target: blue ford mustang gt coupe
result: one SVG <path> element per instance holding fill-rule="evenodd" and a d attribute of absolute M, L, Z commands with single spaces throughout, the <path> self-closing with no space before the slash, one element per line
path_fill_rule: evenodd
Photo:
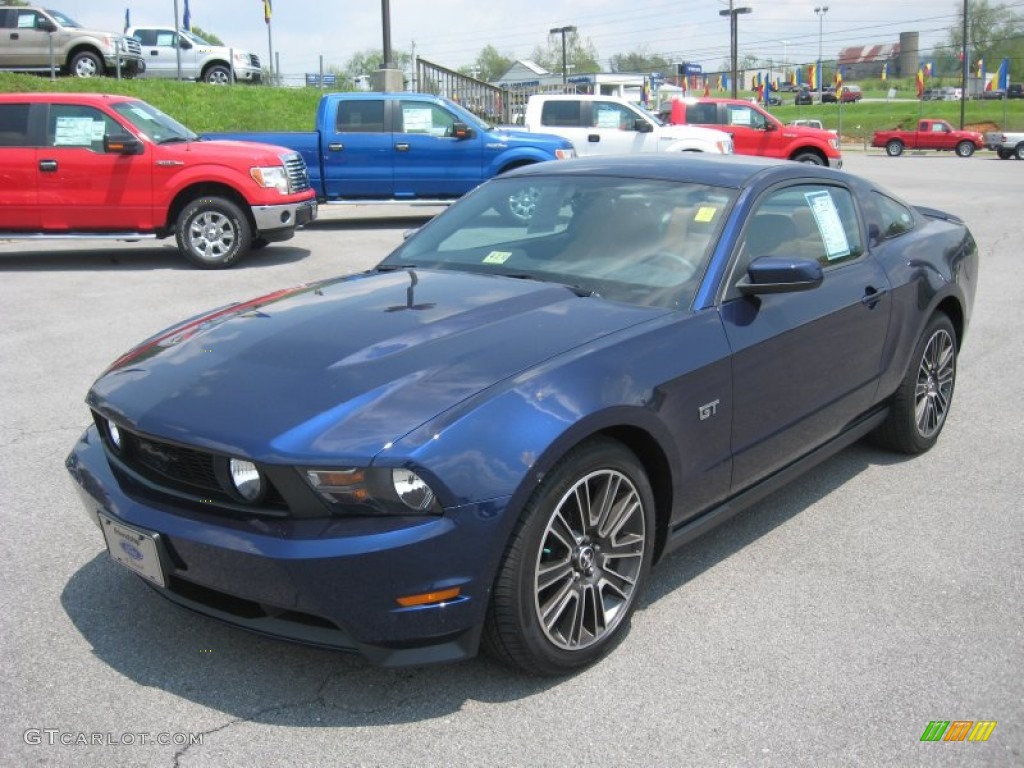
<path fill-rule="evenodd" d="M 943 212 L 913 206 L 869 182 L 835 170 L 747 157 L 701 158 L 657 155 L 536 164 L 487 182 L 416 232 L 373 270 L 285 290 L 188 320 L 142 343 L 115 362 L 87 393 L 93 421 L 67 459 L 67 467 L 112 556 L 167 598 L 200 613 L 269 635 L 361 653 L 379 665 L 417 664 L 471 658 L 482 646 L 503 661 L 536 674 L 564 674 L 599 659 L 625 634 L 653 562 L 863 436 L 907 454 L 922 453 L 935 444 L 950 411 L 960 347 L 968 324 L 978 272 L 977 245 L 961 220 Z"/>

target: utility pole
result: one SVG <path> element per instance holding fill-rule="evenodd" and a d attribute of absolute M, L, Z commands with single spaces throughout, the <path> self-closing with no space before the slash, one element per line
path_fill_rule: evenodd
<path fill-rule="evenodd" d="M 819 20 L 819 48 L 816 72 L 817 71 L 818 90 L 819 104 L 821 101 L 823 86 L 823 68 L 822 57 L 823 53 L 822 42 L 823 22 L 824 16 L 829 10 L 829 6 L 820 6 L 813 9 Z"/>
<path fill-rule="evenodd" d="M 740 14 L 748 14 L 752 12 L 751 7 L 734 7 L 734 0 L 729 0 L 729 6 L 728 10 L 720 10 L 720 16 L 728 16 L 730 20 L 730 50 L 731 72 L 731 92 L 732 98 L 737 98 L 738 53 L 738 44 L 737 40 L 738 34 L 737 16 Z"/>
<path fill-rule="evenodd" d="M 562 58 L 562 75 L 563 91 L 565 91 L 565 87 L 567 83 L 567 59 L 566 34 L 576 32 L 577 28 L 571 25 L 557 28 L 553 28 L 549 30 L 549 34 L 561 34 Z"/>

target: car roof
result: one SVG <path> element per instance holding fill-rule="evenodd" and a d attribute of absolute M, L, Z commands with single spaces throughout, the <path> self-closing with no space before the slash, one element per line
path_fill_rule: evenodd
<path fill-rule="evenodd" d="M 31 103 L 87 103 L 106 100 L 111 103 L 134 102 L 140 101 L 133 97 L 115 94 L 106 94 L 83 92 L 23 92 L 21 93 L 8 93 L 0 94 L 0 99 L 6 102 Z"/>
<path fill-rule="evenodd" d="M 695 153 L 641 153 L 636 155 L 598 156 L 540 163 L 522 167 L 502 176 L 524 175 L 539 176 L 563 175 L 574 176 L 608 176 L 695 183 L 739 189 L 756 184 L 769 184 L 793 178 L 819 178 L 845 181 L 849 177 L 834 169 L 791 161 L 744 155 L 717 155 L 699 156 Z"/>

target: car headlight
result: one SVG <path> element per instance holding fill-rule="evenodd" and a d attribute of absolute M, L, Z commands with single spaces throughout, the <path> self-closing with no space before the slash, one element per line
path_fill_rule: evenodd
<path fill-rule="evenodd" d="M 838 138 L 834 138 L 829 140 L 829 143 L 834 149 L 838 150 L 840 146 L 839 140 Z"/>
<path fill-rule="evenodd" d="M 114 449 L 119 452 L 122 450 L 122 440 L 120 431 L 116 424 L 108 420 L 106 424 L 108 436 L 111 444 Z"/>
<path fill-rule="evenodd" d="M 282 195 L 289 194 L 289 181 L 288 176 L 284 168 L 280 166 L 274 166 L 270 167 L 254 167 L 250 169 L 250 175 L 261 187 L 275 189 Z"/>
<path fill-rule="evenodd" d="M 253 462 L 241 459 L 233 458 L 229 462 L 229 475 L 234 488 L 238 495 L 247 502 L 254 502 L 260 499 L 264 493 L 265 485 L 262 475 Z"/>
<path fill-rule="evenodd" d="M 570 149 L 556 149 L 554 153 L 556 159 L 572 159 L 576 157 L 576 153 L 575 148 Z"/>
<path fill-rule="evenodd" d="M 734 153 L 734 146 L 732 140 L 723 140 L 716 143 L 719 150 L 722 154 L 730 154 Z"/>
<path fill-rule="evenodd" d="M 415 471 L 404 468 L 373 468 L 307 469 L 303 471 L 304 477 L 314 490 L 338 512 L 353 514 L 440 514 L 441 510 L 435 494 L 427 482 Z"/>

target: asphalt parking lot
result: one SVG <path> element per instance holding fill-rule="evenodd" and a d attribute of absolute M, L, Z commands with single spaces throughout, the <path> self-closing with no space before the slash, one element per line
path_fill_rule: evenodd
<path fill-rule="evenodd" d="M 180 318 L 285 286 L 370 267 L 433 209 L 332 210 L 290 242 L 269 248 L 229 271 L 194 271 L 168 242 L 38 244 L 0 241 L 1 389 L 6 406 L 0 413 L 0 655 L 0 765 L 339 766 L 1019 766 L 1024 764 L 1024 471 L 1024 432 L 1020 205 L 1024 162 L 951 156 L 849 152 L 844 168 L 876 180 L 911 202 L 951 210 L 966 219 L 979 243 L 982 269 L 975 312 L 962 354 L 953 413 L 935 450 L 910 460 L 858 444 L 656 567 L 627 640 L 600 664 L 568 679 L 523 678 L 483 658 L 451 666 L 382 671 L 350 656 L 266 639 L 198 617 L 162 600 L 107 556 L 101 535 L 83 512 L 62 462 L 90 417 L 82 400 L 93 379 L 126 348 Z M 985 743 L 922 743 L 921 734 L 932 720 L 990 720 L 998 723 Z"/>

